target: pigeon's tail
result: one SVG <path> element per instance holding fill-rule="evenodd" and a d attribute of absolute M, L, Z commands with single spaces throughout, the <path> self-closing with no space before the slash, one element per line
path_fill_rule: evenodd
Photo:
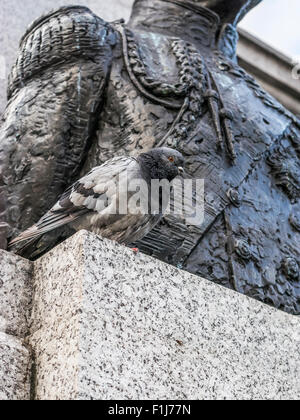
<path fill-rule="evenodd" d="M 37 223 L 22 233 L 16 238 L 9 242 L 8 249 L 11 250 L 16 247 L 20 248 L 19 247 L 20 244 L 25 243 L 21 249 L 25 248 L 46 233 L 51 231 L 57 228 L 67 224 L 77 219 L 87 211 L 86 210 L 72 214 L 56 213 L 57 212 L 50 211 Z"/>
<path fill-rule="evenodd" d="M 10 241 L 8 245 L 8 249 L 10 250 L 16 246 L 26 241 L 28 245 L 36 239 L 40 237 L 42 234 L 39 229 L 37 225 L 33 225 L 33 226 L 22 233 L 16 238 L 14 240 Z"/>
<path fill-rule="evenodd" d="M 8 246 L 8 250 L 11 251 L 12 251 L 16 254 L 24 257 L 30 259 L 29 256 L 26 255 L 27 250 L 30 249 L 31 249 L 32 245 L 37 243 L 39 240 L 39 238 L 34 238 L 26 240 L 15 242 L 14 244 L 10 243 Z"/>

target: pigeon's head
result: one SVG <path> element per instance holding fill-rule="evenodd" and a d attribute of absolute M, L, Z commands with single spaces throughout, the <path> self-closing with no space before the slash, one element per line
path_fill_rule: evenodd
<path fill-rule="evenodd" d="M 151 179 L 160 179 L 158 180 L 166 179 L 169 181 L 171 181 L 179 175 L 184 172 L 184 158 L 182 154 L 176 150 L 170 148 L 164 147 L 153 149 L 146 153 L 141 154 L 139 158 L 142 168 L 149 173 Z"/>

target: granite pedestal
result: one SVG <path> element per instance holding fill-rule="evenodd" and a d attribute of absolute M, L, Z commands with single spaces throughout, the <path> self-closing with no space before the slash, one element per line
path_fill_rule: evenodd
<path fill-rule="evenodd" d="M 31 365 L 32 360 L 30 347 L 25 339 L 29 334 L 30 319 L 33 287 L 32 288 L 33 267 L 30 262 L 5 251 L 0 251 L 0 400 L 26 400 L 30 398 L 30 387 Z"/>
<path fill-rule="evenodd" d="M 42 400 L 139 399 L 300 399 L 300 319 L 277 310 L 244 296 L 156 260 L 82 230 L 34 263 L 30 262 L 4 251 L 0 251 L 1 264 L 0 273 L 0 399 L 25 400 L 31 398 Z"/>
<path fill-rule="evenodd" d="M 294 317 L 142 254 L 136 254 L 131 250 L 87 232 L 82 231 L 41 258 L 34 265 L 34 296 L 30 342 L 35 354 L 36 375 L 35 384 L 35 395 L 37 399 L 208 399 L 300 399 L 300 318 Z"/>

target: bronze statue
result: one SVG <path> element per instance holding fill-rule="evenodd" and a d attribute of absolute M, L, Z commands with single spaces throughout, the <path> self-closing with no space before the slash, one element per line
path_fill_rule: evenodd
<path fill-rule="evenodd" d="M 83 7 L 64 7 L 37 20 L 28 30 L 21 41 L 19 57 L 9 78 L 8 103 L 0 132 L 0 205 L 2 244 L 36 222 L 55 202 L 67 186 L 90 169 L 116 155 L 134 155 L 157 146 L 165 145 L 178 149 L 186 158 L 186 170 L 191 177 L 205 179 L 205 220 L 201 226 L 189 226 L 173 216 L 167 217 L 137 246 L 143 251 L 163 260 L 293 314 L 300 314 L 300 121 L 263 90 L 251 76 L 238 66 L 236 58 L 237 22 L 261 0 L 136 0 L 129 23 L 119 22 L 107 23 Z M 71 233 L 64 231 L 37 243 L 27 256 L 34 258 Z"/>

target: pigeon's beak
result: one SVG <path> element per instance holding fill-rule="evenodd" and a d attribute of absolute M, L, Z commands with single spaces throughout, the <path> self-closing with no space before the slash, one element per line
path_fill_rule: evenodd
<path fill-rule="evenodd" d="M 181 174 L 181 175 L 185 173 L 183 172 L 185 172 L 183 167 L 178 167 L 179 174 Z"/>

